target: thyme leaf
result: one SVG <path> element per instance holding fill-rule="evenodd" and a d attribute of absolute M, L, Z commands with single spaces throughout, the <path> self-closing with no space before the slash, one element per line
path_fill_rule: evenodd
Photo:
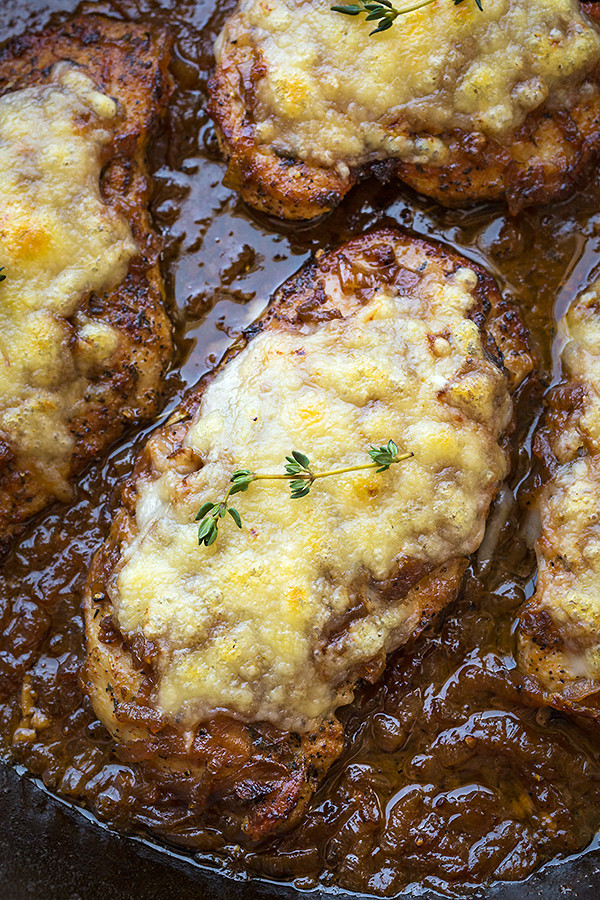
<path fill-rule="evenodd" d="M 381 467 L 376 470 L 379 473 L 387 470 L 393 463 L 397 461 L 398 455 L 398 448 L 394 441 L 390 439 L 387 445 L 378 448 L 372 447 L 369 451 L 369 455 L 374 462 Z"/>
<path fill-rule="evenodd" d="M 233 508 L 229 507 L 228 510 L 233 519 L 237 526 L 241 529 L 242 525 L 241 517 L 238 511 Z"/>

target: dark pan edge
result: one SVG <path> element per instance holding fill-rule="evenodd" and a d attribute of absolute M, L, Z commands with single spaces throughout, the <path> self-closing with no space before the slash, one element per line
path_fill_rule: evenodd
<path fill-rule="evenodd" d="M 58 799 L 9 765 L 0 762 L 0 897 L 5 900 L 122 900 L 134 896 L 139 900 L 174 900 L 201 900 L 211 898 L 222 900 L 294 900 L 301 897 L 317 899 L 335 897 L 339 900 L 359 900 L 359 895 L 333 891 L 298 891 L 291 887 L 264 881 L 235 881 L 196 865 L 147 841 L 122 836 L 95 822 L 92 817 Z M 488 900 L 599 900 L 600 850 L 596 849 L 558 864 L 550 864 L 525 882 L 501 883 L 468 896 Z M 432 900 L 440 895 L 417 891 L 422 900 Z"/>

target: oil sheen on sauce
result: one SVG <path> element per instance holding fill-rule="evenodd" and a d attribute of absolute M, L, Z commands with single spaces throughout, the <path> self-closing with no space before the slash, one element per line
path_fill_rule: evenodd
<path fill-rule="evenodd" d="M 513 479 L 498 499 L 485 542 L 471 566 L 462 596 L 432 631 L 393 658 L 379 684 L 361 691 L 352 707 L 340 711 L 348 736 L 346 748 L 296 829 L 255 849 L 241 851 L 216 821 L 198 821 L 176 797 L 159 797 L 133 766 L 120 764 L 108 735 L 82 696 L 77 675 L 84 654 L 80 594 L 88 562 L 106 531 L 116 484 L 127 475 L 149 429 L 132 434 L 81 478 L 73 503 L 52 508 L 32 523 L 6 560 L 0 579 L 0 727 L 5 758 L 22 764 L 52 790 L 122 830 L 154 832 L 156 839 L 189 847 L 203 860 L 231 875 L 244 871 L 308 888 L 318 884 L 389 897 L 414 882 L 447 890 L 488 881 L 521 879 L 548 860 L 583 850 L 600 827 L 600 732 L 593 725 L 525 704 L 515 675 L 513 627 L 517 608 L 533 592 L 534 559 L 525 539 L 526 511 L 515 501 L 529 470 L 527 410 L 523 410 L 522 445 Z M 167 383 L 168 402 L 158 422 L 176 405 L 183 391 L 214 365 L 236 334 L 260 313 L 273 290 L 315 252 L 379 225 L 397 225 L 444 241 L 487 268 L 523 307 L 548 382 L 556 369 L 555 323 L 600 263 L 600 178 L 573 200 L 511 219 L 500 206 L 450 212 L 399 187 L 368 183 L 354 191 L 334 214 L 311 227 L 290 227 L 252 214 L 221 182 L 223 167 L 203 107 L 214 38 L 232 4 L 215 5 L 203 0 L 99 0 L 87 10 L 170 26 L 177 40 L 173 68 L 178 84 L 163 133 L 152 147 L 151 166 L 155 178 L 154 219 L 165 241 L 164 268 L 177 329 L 177 356 Z M 44 25 L 53 14 L 70 14 L 77 8 L 72 0 L 5 0 L 0 9 L 0 38 Z"/>

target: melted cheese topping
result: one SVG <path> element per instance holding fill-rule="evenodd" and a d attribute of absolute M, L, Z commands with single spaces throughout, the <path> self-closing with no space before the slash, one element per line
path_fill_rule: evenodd
<path fill-rule="evenodd" d="M 38 470 L 58 496 L 69 496 L 68 476 L 74 441 L 68 425 L 89 385 L 86 375 L 95 368 L 108 366 L 119 344 L 118 333 L 106 324 L 76 313 L 80 302 L 90 292 L 103 292 L 123 279 L 136 248 L 127 222 L 101 200 L 99 186 L 103 150 L 111 139 L 117 114 L 116 102 L 95 90 L 91 80 L 71 67 L 57 65 L 53 84 L 20 90 L 0 98 L 0 260 L 7 278 L 0 284 L 0 429 L 24 466 Z"/>
<path fill-rule="evenodd" d="M 356 164 L 383 157 L 397 157 L 410 162 L 444 165 L 447 155 L 445 144 L 434 135 L 457 128 L 504 139 L 522 123 L 527 114 L 548 100 L 550 107 L 568 106 L 599 90 L 588 82 L 582 92 L 581 85 L 600 61 L 600 33 L 581 12 L 577 0 L 485 0 L 481 12 L 472 0 L 457 5 L 445 0 L 396 19 L 388 31 L 369 37 L 374 23 L 330 11 L 330 3 L 319 0 L 242 0 L 217 42 L 217 57 L 249 47 L 259 48 L 261 59 L 257 74 L 245 72 L 246 79 L 256 80 L 256 102 L 252 112 L 257 125 L 257 141 L 274 147 L 278 152 L 323 166 L 333 166 L 340 161 Z"/>
<path fill-rule="evenodd" d="M 565 642 L 564 677 L 600 679 L 600 281 L 575 302 L 562 323 L 562 329 L 570 339 L 562 353 L 563 368 L 570 381 L 581 381 L 586 387 L 586 398 L 581 415 L 572 417 L 568 426 L 552 436 L 552 446 L 561 466 L 544 492 L 541 505 L 542 537 L 537 547 L 540 572 L 535 602 L 547 610 Z"/>
<path fill-rule="evenodd" d="M 410 619 L 411 604 L 383 596 L 377 584 L 393 576 L 407 558 L 436 566 L 474 551 L 481 541 L 490 500 L 507 471 L 506 455 L 497 442 L 513 413 L 504 375 L 486 359 L 477 327 L 468 317 L 477 277 L 471 269 L 462 269 L 445 279 L 438 270 L 424 277 L 418 295 L 383 291 L 358 310 L 353 298 L 350 316 L 302 331 L 267 331 L 255 338 L 208 384 L 186 440 L 204 462 L 201 469 L 186 475 L 171 461 L 159 477 L 138 482 L 137 522 L 140 534 L 128 545 L 109 589 L 120 629 L 128 635 L 139 631 L 159 646 L 157 705 L 179 721 L 197 721 L 223 709 L 248 719 L 265 719 L 285 728 L 306 728 L 352 697 L 345 681 L 352 668 L 392 649 L 399 628 Z M 222 522 L 217 543 L 199 549 L 194 515 L 203 502 L 224 497 L 232 472 L 241 467 L 263 472 L 282 472 L 284 457 L 295 448 L 307 453 L 316 470 L 369 462 L 368 448 L 391 438 L 415 457 L 378 475 L 373 470 L 318 480 L 307 497 L 292 502 L 285 482 L 258 482 L 234 498 L 244 524 L 240 531 L 229 518 Z M 342 629 L 335 641 L 327 638 L 362 601 L 368 610 Z M 333 304 L 343 309 L 348 300 L 334 295 Z"/>

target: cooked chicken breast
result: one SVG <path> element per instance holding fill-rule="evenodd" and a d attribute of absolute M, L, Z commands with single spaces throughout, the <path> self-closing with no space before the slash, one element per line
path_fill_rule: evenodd
<path fill-rule="evenodd" d="M 332 209 L 359 179 L 373 173 L 384 179 L 395 177 L 450 207 L 486 200 L 506 199 L 512 211 L 562 197 L 573 191 L 597 158 L 600 147 L 600 29 L 575 0 L 485 0 L 481 11 L 472 0 L 457 5 L 445 0 L 396 18 L 389 30 L 370 36 L 374 22 L 330 10 L 331 3 L 312 0 L 241 0 L 216 42 L 216 70 L 211 81 L 209 106 L 228 165 L 226 183 L 238 190 L 251 206 L 282 218 L 309 219 Z M 597 15 L 594 4 L 586 4 L 589 15 Z"/>
<path fill-rule="evenodd" d="M 151 131 L 169 96 L 170 84 L 168 73 L 169 43 L 166 35 L 92 15 L 12 41 L 0 53 L 0 261 L 5 277 L 0 286 L 0 545 L 5 544 L 24 521 L 54 499 L 69 499 L 74 477 L 88 461 L 98 456 L 131 424 L 149 417 L 156 410 L 163 376 L 171 354 L 171 336 L 157 261 L 159 245 L 148 218 L 149 182 L 144 166 L 144 152 Z"/>
<path fill-rule="evenodd" d="M 190 394 L 168 424 L 149 439 L 114 516 L 109 537 L 92 564 L 84 603 L 88 651 L 85 683 L 97 714 L 119 743 L 122 759 L 142 761 L 153 779 L 170 781 L 189 804 L 237 822 L 240 831 L 254 840 L 295 822 L 318 781 L 341 750 L 344 736 L 335 711 L 351 701 L 357 679 L 376 680 L 385 665 L 386 655 L 421 631 L 458 593 L 468 556 L 480 546 L 491 501 L 509 470 L 508 437 L 513 420 L 511 393 L 533 369 L 525 331 L 514 309 L 502 302 L 493 282 L 482 270 L 439 246 L 389 230 L 358 238 L 328 254 L 285 284 L 261 319 L 236 343 L 219 367 Z M 369 463 L 368 448 L 391 440 L 414 457 L 382 471 L 352 471 L 315 481 L 308 496 L 292 500 L 285 481 L 256 481 L 233 499 L 242 524 L 222 519 L 216 542 L 199 546 L 196 514 L 205 503 L 225 497 L 235 470 L 278 473 L 292 450 L 307 454 L 316 472 Z"/>
<path fill-rule="evenodd" d="M 562 353 L 564 380 L 549 395 L 545 420 L 534 445 L 543 467 L 538 503 L 541 517 L 541 535 L 536 546 L 539 573 L 536 592 L 521 613 L 519 637 L 519 660 L 531 690 L 540 702 L 598 717 L 600 684 L 600 281 L 596 283 L 573 303 L 562 325 L 570 339 Z"/>

